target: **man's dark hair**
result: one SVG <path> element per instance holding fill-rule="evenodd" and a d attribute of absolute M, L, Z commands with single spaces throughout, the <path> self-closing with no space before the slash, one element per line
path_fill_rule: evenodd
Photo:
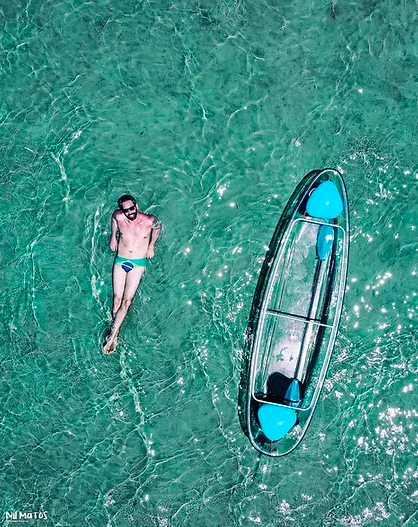
<path fill-rule="evenodd" d="M 132 201 L 134 205 L 136 205 L 136 201 L 134 197 L 130 195 L 125 194 L 120 197 L 117 202 L 120 209 L 123 209 L 122 204 L 127 201 Z"/>

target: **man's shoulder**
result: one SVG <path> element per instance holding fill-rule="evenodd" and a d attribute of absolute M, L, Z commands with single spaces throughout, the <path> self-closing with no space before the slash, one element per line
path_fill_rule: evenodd
<path fill-rule="evenodd" d="M 120 209 L 117 209 L 113 212 L 112 217 L 112 218 L 116 220 L 120 219 L 123 213 L 122 212 Z"/>
<path fill-rule="evenodd" d="M 143 221 L 152 222 L 154 218 L 155 217 L 151 214 L 144 213 L 142 212 L 138 212 L 138 214 L 142 217 Z"/>

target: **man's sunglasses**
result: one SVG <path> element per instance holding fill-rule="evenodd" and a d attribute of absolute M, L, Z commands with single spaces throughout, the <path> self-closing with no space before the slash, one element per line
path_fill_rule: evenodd
<path fill-rule="evenodd" d="M 130 207 L 125 209 L 123 207 L 122 210 L 124 214 L 125 212 L 125 214 L 131 211 L 134 211 L 136 207 L 136 205 L 134 205 Z"/>

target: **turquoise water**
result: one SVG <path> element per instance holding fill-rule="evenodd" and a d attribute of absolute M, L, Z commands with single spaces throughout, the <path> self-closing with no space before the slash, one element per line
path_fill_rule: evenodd
<path fill-rule="evenodd" d="M 418 489 L 417 224 L 417 4 L 412 2 L 364 1 L 343 4 L 301 0 L 296 2 L 198 1 L 51 2 L 15 0 L 1 3 L 0 85 L 1 239 L 1 288 L 0 503 L 3 525 L 13 525 L 6 513 L 46 511 L 48 519 L 28 520 L 31 525 L 80 526 L 236 527 L 418 525 Z M 352 226 L 349 283 L 339 337 L 319 407 L 304 442 L 292 455 L 276 460 L 258 457 L 241 430 L 237 410 L 238 387 L 243 361 L 243 337 L 264 253 L 282 211 L 295 186 L 309 170 L 329 166 L 343 171 L 349 194 Z M 108 246 L 110 218 L 120 194 L 134 194 L 142 210 L 158 215 L 165 226 L 156 251 L 122 331 L 117 354 L 106 358 L 101 351 L 102 334 L 110 319 L 112 254 Z"/>

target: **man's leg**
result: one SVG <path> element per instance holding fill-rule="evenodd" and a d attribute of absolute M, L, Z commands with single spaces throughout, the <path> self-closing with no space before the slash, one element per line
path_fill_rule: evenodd
<path fill-rule="evenodd" d="M 127 274 L 120 265 L 115 265 L 114 263 L 112 276 L 113 280 L 113 298 L 112 317 L 114 321 L 117 312 L 121 304 L 125 288 Z"/>
<path fill-rule="evenodd" d="M 145 271 L 145 267 L 136 267 L 126 274 L 125 287 L 122 299 L 119 308 L 115 314 L 111 332 L 108 340 L 102 351 L 106 354 L 114 353 L 117 343 L 117 339 L 121 325 L 122 325 L 142 277 Z"/>
<path fill-rule="evenodd" d="M 112 273 L 113 296 L 112 311 L 112 320 L 114 321 L 117 312 L 121 304 L 126 282 L 127 273 L 123 270 L 121 266 L 114 263 Z M 114 350 L 113 343 L 111 342 L 112 326 L 108 332 L 103 345 L 103 351 L 105 354 L 112 353 Z"/>

